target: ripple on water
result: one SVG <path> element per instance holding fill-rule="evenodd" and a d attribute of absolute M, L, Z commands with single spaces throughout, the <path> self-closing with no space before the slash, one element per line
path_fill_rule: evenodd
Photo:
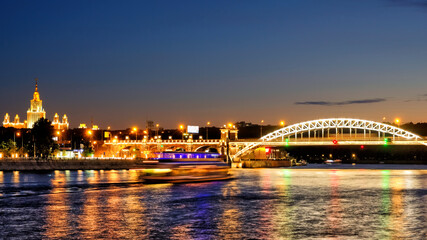
<path fill-rule="evenodd" d="M 3 238 L 58 239 L 70 238 L 99 239 L 105 238 L 136 239 L 146 238 L 159 239 L 217 239 L 339 239 L 422 239 L 426 237 L 427 203 L 427 172 L 423 170 L 368 170 L 348 169 L 344 170 L 324 169 L 239 169 L 231 171 L 238 177 L 230 181 L 212 182 L 192 184 L 177 184 L 144 185 L 139 183 L 134 174 L 118 171 L 68 172 L 65 179 L 65 173 L 60 171 L 48 176 L 42 174 L 27 176 L 22 172 L 19 180 L 3 173 L 6 180 L 0 188 L 0 218 L 2 223 L 0 231 Z"/>

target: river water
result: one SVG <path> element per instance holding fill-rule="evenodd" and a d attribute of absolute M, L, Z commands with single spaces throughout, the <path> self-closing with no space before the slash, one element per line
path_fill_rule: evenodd
<path fill-rule="evenodd" d="M 287 169 L 233 169 L 234 180 L 201 183 L 144 185 L 140 180 L 138 170 L 102 171 L 58 171 L 45 173 L 0 172 L 0 239 L 205 239 L 427 239 L 427 170 L 419 169 L 405 170 L 391 169 L 335 169 L 331 167 Z"/>

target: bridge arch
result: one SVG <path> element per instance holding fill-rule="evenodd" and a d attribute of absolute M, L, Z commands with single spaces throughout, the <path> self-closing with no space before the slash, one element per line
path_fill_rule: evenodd
<path fill-rule="evenodd" d="M 312 130 L 337 129 L 361 129 L 365 131 L 374 131 L 384 133 L 403 138 L 409 140 L 421 140 L 421 137 L 413 133 L 397 127 L 391 125 L 368 120 L 357 119 L 349 118 L 330 118 L 324 119 L 314 120 L 302 122 L 287 126 L 275 131 L 268 134 L 260 138 L 258 142 L 249 144 L 234 155 L 234 158 L 239 157 L 248 151 L 258 146 L 263 144 L 263 142 L 269 142 L 278 138 L 291 136 L 292 135 L 305 132 L 308 132 Z"/>

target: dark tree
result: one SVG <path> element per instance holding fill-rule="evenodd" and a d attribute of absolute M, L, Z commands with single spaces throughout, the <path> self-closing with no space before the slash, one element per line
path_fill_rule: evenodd
<path fill-rule="evenodd" d="M 32 147 L 33 145 L 32 154 L 34 154 L 34 147 L 35 145 L 36 156 L 44 157 L 46 158 L 53 154 L 59 147 L 53 139 L 53 134 L 54 130 L 49 119 L 42 118 L 35 122 L 31 133 L 32 137 L 31 142 Z"/>

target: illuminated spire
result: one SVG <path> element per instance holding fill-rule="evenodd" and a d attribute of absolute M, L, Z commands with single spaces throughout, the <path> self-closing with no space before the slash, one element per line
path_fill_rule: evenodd
<path fill-rule="evenodd" d="M 33 95 L 33 100 L 36 101 L 40 101 L 40 96 L 38 92 L 38 78 L 35 78 L 35 83 L 36 81 L 35 87 L 35 91 Z"/>

